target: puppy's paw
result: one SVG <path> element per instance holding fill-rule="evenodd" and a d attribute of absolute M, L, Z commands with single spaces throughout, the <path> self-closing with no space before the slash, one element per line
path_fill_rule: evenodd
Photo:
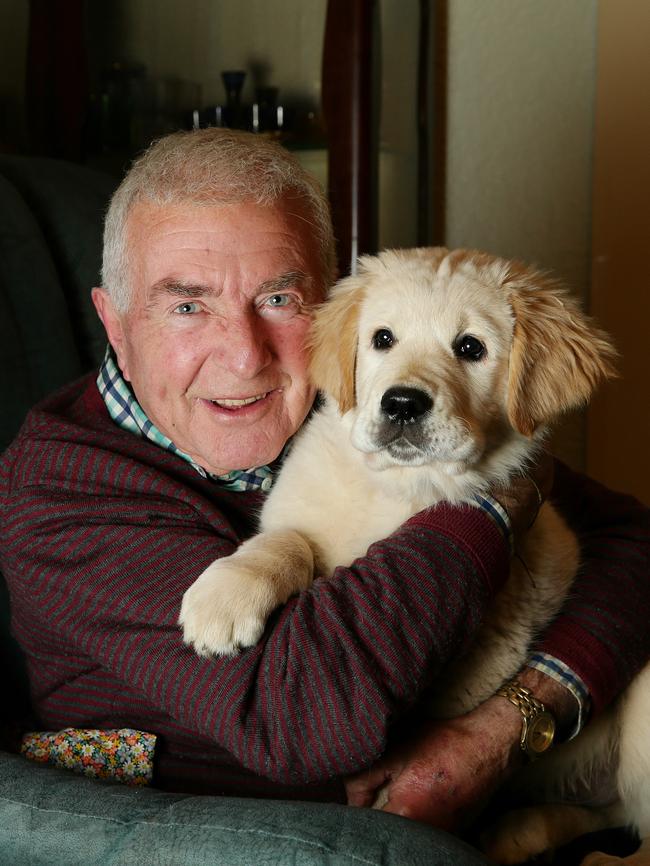
<path fill-rule="evenodd" d="M 635 862 L 636 866 L 640 866 L 643 861 L 636 861 L 635 855 L 625 858 L 597 851 L 589 853 L 580 863 L 580 866 L 624 866 L 628 863 L 632 866 Z"/>
<path fill-rule="evenodd" d="M 194 647 L 199 656 L 234 655 L 244 648 L 255 645 L 262 636 L 268 616 L 284 600 L 277 597 L 272 581 L 237 563 L 234 556 L 218 560 L 208 567 L 185 593 L 182 601 L 179 623 L 183 628 L 184 642 Z"/>

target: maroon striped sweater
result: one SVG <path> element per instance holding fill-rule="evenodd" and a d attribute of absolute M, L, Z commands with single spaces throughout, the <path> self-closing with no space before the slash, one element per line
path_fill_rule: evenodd
<path fill-rule="evenodd" d="M 390 538 L 373 545 L 365 557 L 292 600 L 275 615 L 262 643 L 235 658 L 206 660 L 183 645 L 177 621 L 182 594 L 211 560 L 230 553 L 253 531 L 261 494 L 230 492 L 201 477 L 186 461 L 117 427 L 109 417 L 91 376 L 54 395 L 30 413 L 17 439 L 0 460 L 0 566 L 11 589 L 13 630 L 26 653 L 36 711 L 44 728 L 131 726 L 158 734 L 157 782 L 161 787 L 284 797 L 338 798 L 342 790 L 336 778 L 366 766 L 384 750 L 389 725 L 417 701 L 446 660 L 462 652 L 507 573 L 508 555 L 500 533 L 480 509 L 439 506 L 417 515 Z M 598 710 L 622 688 L 650 654 L 648 555 L 650 534 L 647 512 L 632 500 L 609 492 L 559 466 L 556 487 L 562 509 L 583 537 L 585 564 L 566 612 L 551 629 L 541 648 L 566 662 L 583 678 Z"/>

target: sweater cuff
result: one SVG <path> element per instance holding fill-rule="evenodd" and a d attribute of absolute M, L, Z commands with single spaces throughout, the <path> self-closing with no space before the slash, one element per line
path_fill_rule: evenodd
<path fill-rule="evenodd" d="M 470 557 L 484 577 L 486 585 L 492 593 L 496 593 L 504 584 L 509 574 L 510 564 L 509 544 L 498 524 L 482 508 L 469 505 L 453 506 L 447 503 L 442 503 L 419 512 L 406 522 L 404 526 L 416 526 L 433 530 L 450 539 Z"/>
<path fill-rule="evenodd" d="M 550 627 L 536 650 L 547 654 L 561 661 L 575 673 L 585 685 L 590 697 L 592 714 L 596 715 L 608 705 L 620 691 L 621 674 L 607 648 L 596 637 L 563 615 Z"/>

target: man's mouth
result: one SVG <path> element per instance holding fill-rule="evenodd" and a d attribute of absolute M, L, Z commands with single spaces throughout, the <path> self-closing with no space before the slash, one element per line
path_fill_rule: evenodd
<path fill-rule="evenodd" d="M 228 409 L 235 409 L 255 403 L 267 397 L 270 392 L 266 392 L 262 394 L 245 398 L 225 398 L 211 399 L 210 402 L 214 405 Z"/>

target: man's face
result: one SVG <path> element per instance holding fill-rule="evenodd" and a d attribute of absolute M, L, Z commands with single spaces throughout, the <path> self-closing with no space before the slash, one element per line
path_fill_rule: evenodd
<path fill-rule="evenodd" d="M 119 365 L 152 423 L 203 468 L 217 474 L 270 462 L 279 454 L 287 439 L 301 426 L 315 394 L 308 380 L 305 339 L 310 322 L 310 306 L 322 299 L 316 244 L 309 230 L 309 224 L 296 204 L 261 206 L 249 202 L 214 206 L 136 204 L 128 220 L 132 300 L 128 313 L 118 315 L 104 290 L 94 289 L 93 298 L 117 355 Z"/>

